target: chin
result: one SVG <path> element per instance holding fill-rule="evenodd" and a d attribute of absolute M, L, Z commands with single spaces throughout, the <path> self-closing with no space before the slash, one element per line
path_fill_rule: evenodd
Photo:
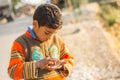
<path fill-rule="evenodd" d="M 44 42 L 45 42 L 49 40 L 44 40 Z"/>
<path fill-rule="evenodd" d="M 43 40 L 40 42 L 45 42 L 49 40 Z"/>
<path fill-rule="evenodd" d="M 50 40 L 48 39 L 46 40 L 44 40 L 44 42 Z"/>

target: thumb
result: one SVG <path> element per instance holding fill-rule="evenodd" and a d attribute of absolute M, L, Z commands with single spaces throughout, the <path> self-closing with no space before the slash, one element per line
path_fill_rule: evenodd
<path fill-rule="evenodd" d="M 67 63 L 65 60 L 61 60 L 61 64 L 63 65 Z"/>

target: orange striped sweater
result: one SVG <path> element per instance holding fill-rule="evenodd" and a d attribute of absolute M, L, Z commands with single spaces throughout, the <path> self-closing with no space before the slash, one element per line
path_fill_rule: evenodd
<path fill-rule="evenodd" d="M 11 78 L 15 80 L 25 79 L 26 80 L 65 80 L 65 76 L 66 78 L 71 72 L 73 68 L 73 57 L 69 52 L 64 43 L 57 35 L 54 36 L 49 40 L 45 42 L 41 42 L 37 39 L 34 39 L 28 30 L 26 33 L 16 39 L 13 44 L 11 50 L 11 55 L 8 68 L 8 73 Z M 65 68 L 67 69 L 67 73 L 65 73 L 61 70 L 57 70 L 51 71 L 43 69 L 37 68 L 35 68 L 35 61 L 40 60 L 48 56 L 62 60 L 63 59 L 67 61 L 67 64 L 65 64 Z M 62 75 L 65 74 L 66 74 L 66 76 Z"/>

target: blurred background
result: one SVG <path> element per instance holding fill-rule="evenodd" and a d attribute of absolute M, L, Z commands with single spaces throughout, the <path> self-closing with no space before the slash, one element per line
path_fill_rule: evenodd
<path fill-rule="evenodd" d="M 116 80 L 120 80 L 120 68 L 119 70 L 120 62 L 120 0 L 0 0 L 0 37 L 1 35 L 0 42 L 0 80 L 11 80 L 8 75 L 7 73 L 7 69 L 9 61 L 10 55 L 10 49 L 13 41 L 20 35 L 24 33 L 28 26 L 32 24 L 32 17 L 37 6 L 41 4 L 50 3 L 57 5 L 61 10 L 63 15 L 63 27 L 61 31 L 58 34 L 62 36 L 62 37 L 65 41 L 70 51 L 75 57 L 75 67 L 70 77 L 68 77 L 68 80 Z"/>

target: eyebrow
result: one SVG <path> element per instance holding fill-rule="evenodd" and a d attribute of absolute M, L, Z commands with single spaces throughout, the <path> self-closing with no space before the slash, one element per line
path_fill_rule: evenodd
<path fill-rule="evenodd" d="M 50 33 L 51 34 L 56 33 L 58 32 L 52 32 L 46 29 L 45 28 L 45 32 Z"/>
<path fill-rule="evenodd" d="M 47 30 L 44 32 L 52 33 L 52 32 Z"/>

